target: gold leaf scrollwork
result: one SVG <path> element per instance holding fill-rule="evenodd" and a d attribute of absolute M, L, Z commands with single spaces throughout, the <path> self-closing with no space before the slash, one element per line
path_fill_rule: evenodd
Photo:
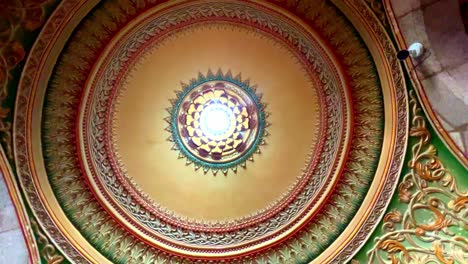
<path fill-rule="evenodd" d="M 31 225 L 34 232 L 37 236 L 37 240 L 39 245 L 42 245 L 42 250 L 40 251 L 41 257 L 45 259 L 47 264 L 58 264 L 63 262 L 64 258 L 64 257 L 59 254 L 56 249 L 54 245 L 50 243 L 49 239 L 47 237 L 40 229 L 37 222 L 33 219 L 31 221 Z"/>
<path fill-rule="evenodd" d="M 394 231 L 395 229 L 395 223 L 401 223 L 402 219 L 402 216 L 400 212 L 396 210 L 393 210 L 393 211 L 385 215 L 384 220 L 384 228 L 390 231 Z"/>
<path fill-rule="evenodd" d="M 405 246 L 404 246 L 399 242 L 395 240 L 390 239 L 382 241 L 381 241 L 377 247 L 387 252 L 392 254 L 391 256 L 392 262 L 397 259 L 395 257 L 393 254 L 398 252 L 402 252 L 406 261 L 408 261 L 411 259 Z"/>
<path fill-rule="evenodd" d="M 425 118 L 420 114 L 421 110 L 414 92 L 412 89 L 409 94 L 412 113 L 410 136 L 417 139 L 416 143 L 411 147 L 411 158 L 408 164 L 409 173 L 405 174 L 398 188 L 398 197 L 401 203 L 408 205 L 389 212 L 384 216 L 382 229 L 383 234 L 375 239 L 375 245 L 368 253 L 368 263 L 442 263 L 446 264 L 463 263 L 468 263 L 468 241 L 465 237 L 468 230 L 468 194 L 459 190 L 454 178 L 437 155 L 437 149 L 431 143 L 431 135 L 426 125 Z"/>
<path fill-rule="evenodd" d="M 453 264 L 454 262 L 452 257 L 445 257 L 443 253 L 443 248 L 442 250 L 441 243 L 438 241 L 434 241 L 433 246 L 434 251 L 435 255 L 439 261 L 440 261 L 444 264 Z"/>

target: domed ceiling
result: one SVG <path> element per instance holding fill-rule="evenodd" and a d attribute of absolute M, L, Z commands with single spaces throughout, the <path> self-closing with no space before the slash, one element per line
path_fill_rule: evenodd
<path fill-rule="evenodd" d="M 18 176 L 30 208 L 44 231 L 66 258 L 75 263 L 196 263 L 200 262 L 261 263 L 342 263 L 348 261 L 360 248 L 382 217 L 396 187 L 403 163 L 408 133 L 408 103 L 402 71 L 394 56 L 395 49 L 379 20 L 363 1 L 267 1 L 207 0 L 159 2 L 153 1 L 70 1 L 62 2 L 52 15 L 32 49 L 19 86 L 15 113 L 14 145 Z"/>

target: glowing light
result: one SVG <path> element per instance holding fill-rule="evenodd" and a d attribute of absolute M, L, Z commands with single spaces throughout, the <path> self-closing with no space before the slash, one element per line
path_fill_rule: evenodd
<path fill-rule="evenodd" d="M 200 127 L 203 133 L 208 137 L 212 139 L 221 139 L 229 136 L 234 118 L 234 114 L 230 108 L 223 104 L 217 103 L 213 103 L 208 106 L 201 112 L 200 119 Z"/>

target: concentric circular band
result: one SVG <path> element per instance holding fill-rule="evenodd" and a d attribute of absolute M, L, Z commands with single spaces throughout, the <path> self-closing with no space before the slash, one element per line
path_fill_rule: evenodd
<path fill-rule="evenodd" d="M 106 195 L 106 189 L 110 191 L 109 201 L 116 199 L 123 202 L 111 205 L 112 209 L 127 217 L 130 221 L 134 217 L 140 218 L 143 222 L 134 222 L 135 226 L 141 226 L 155 239 L 169 244 L 172 239 L 177 241 L 177 247 L 182 247 L 198 245 L 204 247 L 203 251 L 215 252 L 206 247 L 217 246 L 225 246 L 227 250 L 221 250 L 222 254 L 247 249 L 246 245 L 255 246 L 260 243 L 264 245 L 270 240 L 275 241 L 281 233 L 287 234 L 299 222 L 306 221 L 308 216 L 314 213 L 319 206 L 318 201 L 325 198 L 331 183 L 337 180 L 339 170 L 336 169 L 346 150 L 343 146 L 345 132 L 342 119 L 347 119 L 347 113 L 343 110 L 347 95 L 337 86 L 342 84 L 339 76 L 333 71 L 335 67 L 326 53 L 316 53 L 314 57 L 306 58 L 298 51 L 294 44 L 307 43 L 310 50 L 316 52 L 313 48 L 323 46 L 307 35 L 303 35 L 298 31 L 293 31 L 301 41 L 296 43 L 282 36 L 271 35 L 288 43 L 287 50 L 292 50 L 307 67 L 312 79 L 322 78 L 321 82 L 330 83 L 327 87 L 329 95 L 322 98 L 323 104 L 330 108 L 326 118 L 328 122 L 327 131 L 328 135 L 322 139 L 330 138 L 328 150 L 316 153 L 321 156 L 320 160 L 316 158 L 307 163 L 303 174 L 298 176 L 298 181 L 290 187 L 291 191 L 284 195 L 272 207 L 264 210 L 269 219 L 264 216 L 263 210 L 252 217 L 244 219 L 236 219 L 232 221 L 243 228 L 232 228 L 230 222 L 220 223 L 202 223 L 204 230 L 219 230 L 220 225 L 224 229 L 231 229 L 232 233 L 223 234 L 197 231 L 194 237 L 184 241 L 176 237 L 175 229 L 184 219 L 180 217 L 174 218 L 171 213 L 167 214 L 169 219 L 174 219 L 169 227 L 165 224 L 152 220 L 156 216 L 160 217 L 165 214 L 165 210 L 160 210 L 160 205 L 153 206 L 154 202 L 141 195 L 131 182 L 125 183 L 130 178 L 120 176 L 126 166 L 121 163 L 115 163 L 100 155 L 101 151 L 95 147 L 103 146 L 100 142 L 90 143 L 96 139 L 84 137 L 85 147 L 89 144 L 89 154 L 97 159 L 102 164 L 114 164 L 111 170 L 93 166 L 90 162 L 92 173 L 97 175 L 90 179 L 103 187 L 95 190 Z M 107 97 L 102 97 L 102 102 L 89 96 L 91 100 L 89 109 L 97 109 L 88 111 L 92 116 L 84 119 L 91 123 L 85 123 L 84 132 L 91 131 L 90 135 L 99 132 L 99 112 L 106 113 L 105 109 L 99 107 L 106 104 Z M 116 74 L 116 78 L 103 72 L 100 78 L 95 80 L 93 89 L 114 89 L 114 84 L 118 87 L 119 82 L 114 82 L 110 86 L 107 80 L 119 80 L 118 76 L 123 76 L 114 70 L 108 74 Z M 326 74 L 317 77 L 314 67 L 308 60 L 320 61 L 321 71 L 327 69 Z M 134 202 L 129 197 L 140 201 L 141 206 L 156 215 L 147 214 L 142 216 L 141 211 L 142 207 L 133 207 Z M 128 187 L 122 193 L 116 184 L 112 177 L 120 178 L 121 183 Z M 127 58 L 129 52 L 122 52 L 117 56 L 122 56 L 121 61 L 127 63 L 132 61 Z M 212 4 L 212 8 L 231 8 L 228 3 L 223 3 L 218 6 Z M 202 5 L 195 4 L 186 12 L 196 12 Z M 119 150 L 107 151 L 111 159 Z M 189 221 L 185 226 L 197 226 L 196 221 Z M 229 18 L 225 18 L 225 23 L 237 25 L 236 21 L 231 22 Z M 196 24 L 192 22 L 186 30 L 192 30 Z M 146 29 L 155 28 L 152 24 L 148 23 Z M 267 36 L 271 34 L 267 28 L 263 28 Z M 294 30 L 286 23 L 283 28 Z M 229 77 L 231 82 L 236 82 L 235 77 Z M 195 231 L 182 231 L 185 235 Z M 239 8 L 238 4 L 233 4 L 232 8 Z M 269 16 L 270 20 L 279 18 L 274 16 Z M 105 94 L 109 92 L 94 92 L 98 94 Z M 237 85 L 242 85 L 242 81 L 237 81 Z M 248 237 L 240 234 L 248 232 Z M 109 50 L 121 50 L 114 47 Z M 144 33 L 145 27 L 139 31 Z M 134 54 L 144 54 L 142 51 Z M 286 20 L 289 24 L 294 22 Z M 130 197 L 126 192 L 132 193 Z M 173 13 L 168 13 L 169 18 Z M 113 63 L 119 63 L 117 59 Z"/>
<path fill-rule="evenodd" d="M 15 111 L 15 154 L 18 161 L 18 173 L 30 206 L 44 228 L 68 257 L 77 262 L 101 260 L 105 256 L 111 261 L 123 260 L 116 249 L 121 248 L 126 252 L 138 252 L 127 257 L 126 261 L 139 263 L 148 258 L 177 261 L 267 261 L 272 259 L 307 262 L 318 256 L 333 242 L 325 237 L 344 241 L 342 254 L 335 250 L 325 258 L 343 260 L 366 239 L 362 232 L 371 230 L 385 207 L 398 174 L 404 149 L 406 112 L 404 88 L 389 45 L 380 28 L 359 29 L 380 41 L 371 48 L 382 52 L 376 56 L 382 88 L 370 55 L 356 33 L 338 10 L 329 3 L 317 4 L 314 8 L 300 7 L 291 11 L 307 10 L 303 18 L 320 34 L 313 33 L 282 7 L 262 2 L 216 2 L 196 1 L 169 3 L 159 6 L 149 1 L 138 7 L 128 8 L 127 3 L 100 4 L 77 29 L 60 57 L 47 89 L 43 82 L 50 74 L 44 68 L 55 64 L 54 58 L 38 59 L 63 41 L 63 25 L 68 25 L 62 8 L 58 10 L 59 17 L 53 17 L 31 53 L 18 93 L 18 102 Z M 253 29 L 266 35 L 274 43 L 284 43 L 308 70 L 310 78 L 320 94 L 320 140 L 314 147 L 304 172 L 278 202 L 255 215 L 231 222 L 198 222 L 183 218 L 159 206 L 141 190 L 119 161 L 118 149 L 114 148 L 112 111 L 118 107 L 118 92 L 114 88 L 124 86 L 126 76 L 142 54 L 179 32 L 189 34 L 198 26 L 217 30 L 228 24 L 236 28 Z M 281 134 L 272 132 L 272 143 L 259 157 L 259 164 L 279 142 L 273 140 Z M 359 203 L 368 205 L 365 214 L 356 214 Z M 349 222 L 358 233 L 341 232 Z M 69 1 L 65 6 L 83 10 L 87 8 Z M 149 22 L 149 34 L 135 34 Z M 243 74 L 256 82 L 259 78 L 242 69 Z M 92 34 L 98 28 L 105 29 L 101 35 Z M 344 80 L 348 80 L 348 85 L 336 85 Z M 322 224 L 332 219 L 334 226 Z M 284 126 L 273 121 L 274 128 Z M 272 118 L 282 115 L 272 111 Z M 362 14 L 369 14 L 364 6 Z M 269 109 L 272 98 L 267 98 Z M 79 232 L 83 237 L 72 237 Z M 350 221 L 354 215 L 359 221 Z M 76 131 L 82 132 L 77 139 Z M 34 142 L 28 147 L 25 142 Z M 76 119 L 81 122 L 78 129 Z M 256 169 L 252 166 L 245 171 Z"/>

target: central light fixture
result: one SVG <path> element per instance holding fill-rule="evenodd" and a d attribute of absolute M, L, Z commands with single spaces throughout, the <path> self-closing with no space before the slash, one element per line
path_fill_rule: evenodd
<path fill-rule="evenodd" d="M 264 144 L 263 138 L 266 134 L 265 127 L 266 127 L 264 105 L 260 102 L 260 98 L 251 87 L 249 80 L 243 81 L 240 76 L 234 77 L 229 73 L 225 75 L 220 71 L 216 75 L 210 72 L 206 76 L 199 74 L 198 78 L 192 79 L 189 84 L 183 84 L 183 90 L 177 93 L 178 98 L 171 100 L 173 107 L 167 110 L 172 114 L 166 120 L 169 124 L 167 130 L 171 132 L 170 141 L 174 142 L 173 149 L 180 151 L 179 156 L 187 159 L 186 164 L 195 163 L 195 169 L 203 168 L 204 173 L 211 170 L 215 175 L 219 170 L 226 174 L 229 168 L 236 173 L 238 165 L 246 168 L 246 161 L 253 161 L 253 154 L 259 153 L 259 145 Z"/>
<path fill-rule="evenodd" d="M 234 131 L 233 127 L 235 119 L 233 111 L 227 106 L 223 104 L 215 102 L 211 104 L 202 110 L 200 117 L 200 127 L 204 135 L 213 140 L 218 140 L 229 137 Z"/>

